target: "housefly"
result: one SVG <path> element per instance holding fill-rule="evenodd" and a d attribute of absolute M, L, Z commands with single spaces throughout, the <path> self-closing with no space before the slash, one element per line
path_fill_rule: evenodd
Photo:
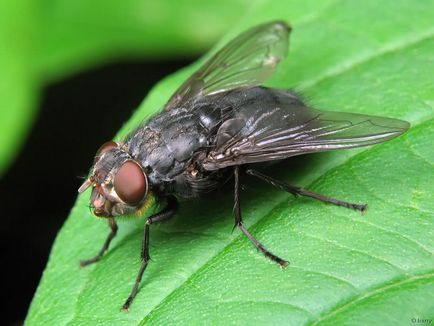
<path fill-rule="evenodd" d="M 137 293 L 141 279 L 149 261 L 150 226 L 155 223 L 168 220 L 176 213 L 177 199 L 197 197 L 216 189 L 229 180 L 234 179 L 234 207 L 235 225 L 261 253 L 284 268 L 289 262 L 271 253 L 244 227 L 240 205 L 240 180 L 243 175 L 250 175 L 291 194 L 310 197 L 324 202 L 357 210 L 363 212 L 367 206 L 342 201 L 309 191 L 272 178 L 253 169 L 255 163 L 285 159 L 296 155 L 365 146 L 383 142 L 399 136 L 409 128 L 409 122 L 388 118 L 349 113 L 320 111 L 310 107 L 293 92 L 259 86 L 274 72 L 277 65 L 287 54 L 290 28 L 285 22 L 275 21 L 254 27 L 235 38 L 219 51 L 184 83 L 169 100 L 161 112 L 146 121 L 120 142 L 108 141 L 97 152 L 90 176 L 79 189 L 80 193 L 92 187 L 90 204 L 96 216 L 106 218 L 111 231 L 99 253 L 93 258 L 80 262 L 83 267 L 99 260 L 108 248 L 117 231 L 116 217 L 124 215 L 141 215 L 147 208 L 151 199 L 166 199 L 167 206 L 162 211 L 149 217 L 145 222 L 141 266 L 134 286 L 122 309 L 127 310 Z"/>

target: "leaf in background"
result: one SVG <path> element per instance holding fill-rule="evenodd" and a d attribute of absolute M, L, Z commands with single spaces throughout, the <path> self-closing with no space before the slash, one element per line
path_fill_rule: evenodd
<path fill-rule="evenodd" d="M 31 1 L 18 0 L 0 2 L 0 140 L 0 176 L 17 154 L 26 133 L 34 117 L 34 111 L 38 97 L 35 85 L 35 75 L 33 69 L 32 55 L 34 51 L 36 10 Z"/>
<path fill-rule="evenodd" d="M 42 34 L 41 41 L 36 58 L 39 71 L 46 80 L 57 79 L 90 65 L 100 65 L 116 58 L 148 58 L 160 60 L 164 58 L 178 58 L 182 56 L 195 56 L 211 46 L 217 38 L 235 24 L 240 14 L 244 12 L 250 2 L 245 0 L 213 0 L 209 1 L 193 0 L 166 0 L 154 1 L 132 0 L 100 0 L 88 1 L 84 0 L 66 1 L 51 0 L 46 2 L 41 17 Z"/>
<path fill-rule="evenodd" d="M 200 201 L 184 203 L 174 221 L 153 227 L 151 231 L 151 262 L 129 314 L 120 312 L 120 307 L 131 289 L 138 269 L 143 220 L 123 224 L 108 254 L 95 267 L 79 270 L 78 259 L 92 255 L 98 250 L 108 231 L 106 225 L 93 220 L 87 208 L 88 194 L 80 196 L 56 241 L 49 262 L 27 318 L 27 325 L 101 324 L 109 325 L 154 324 L 202 324 L 210 320 L 217 324 L 361 324 L 410 324 L 412 318 L 434 318 L 434 169 L 434 152 L 432 147 L 434 131 L 434 29 L 432 23 L 434 3 L 407 1 L 321 1 L 264 1 L 258 3 L 220 45 L 251 25 L 274 19 L 286 19 L 294 28 L 289 58 L 281 64 L 269 86 L 285 88 L 301 85 L 307 98 L 319 108 L 381 115 L 409 120 L 413 126 L 407 134 L 390 142 L 373 147 L 301 157 L 281 163 L 273 174 L 280 178 L 327 195 L 370 205 L 366 215 L 285 194 L 257 182 L 247 181 L 248 189 L 242 193 L 242 205 L 245 221 L 251 232 L 275 253 L 290 260 L 290 266 L 282 271 L 257 252 L 245 237 L 236 231 L 231 234 L 233 222 L 231 189 Z M 120 132 L 123 136 L 144 117 L 160 108 L 174 90 L 195 68 L 191 67 L 157 85 L 142 106 Z"/>

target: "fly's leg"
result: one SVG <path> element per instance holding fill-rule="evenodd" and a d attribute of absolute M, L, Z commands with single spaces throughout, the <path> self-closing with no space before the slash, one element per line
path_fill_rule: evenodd
<path fill-rule="evenodd" d="M 111 230 L 104 243 L 103 246 L 99 252 L 95 257 L 85 260 L 80 261 L 80 266 L 83 267 L 87 266 L 96 262 L 99 261 L 104 254 L 108 249 L 111 242 L 116 235 L 117 233 L 118 227 L 113 217 L 108 219 L 108 224 Z"/>
<path fill-rule="evenodd" d="M 145 224 L 144 232 L 144 236 L 142 244 L 141 257 L 142 262 L 135 283 L 131 292 L 124 304 L 122 308 L 124 311 L 128 311 L 131 304 L 138 291 L 139 286 L 142 279 L 143 274 L 147 266 L 150 259 L 149 250 L 149 243 L 150 235 L 149 233 L 150 225 L 157 222 L 166 221 L 173 217 L 176 212 L 177 206 L 177 200 L 173 197 L 169 197 L 166 209 L 148 218 Z"/>
<path fill-rule="evenodd" d="M 367 208 L 367 204 L 357 204 L 343 201 L 332 198 L 313 192 L 304 189 L 299 187 L 293 186 L 263 174 L 255 170 L 249 169 L 245 172 L 248 174 L 256 177 L 274 186 L 279 189 L 290 193 L 296 196 L 304 196 L 308 197 L 327 203 L 356 210 L 361 212 L 363 214 Z"/>
<path fill-rule="evenodd" d="M 234 170 L 235 186 L 234 203 L 235 227 L 238 227 L 248 238 L 257 249 L 268 258 L 274 262 L 280 265 L 281 269 L 285 267 L 289 264 L 289 262 L 275 255 L 269 251 L 257 240 L 251 235 L 245 227 L 243 223 L 241 213 L 239 192 L 240 186 L 240 181 L 239 183 L 240 176 L 239 167 L 235 165 Z"/>

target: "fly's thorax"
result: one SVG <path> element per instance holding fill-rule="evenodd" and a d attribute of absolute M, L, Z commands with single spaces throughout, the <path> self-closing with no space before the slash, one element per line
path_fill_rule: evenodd
<path fill-rule="evenodd" d="M 179 108 L 168 112 L 164 111 L 150 118 L 147 122 L 136 129 L 128 136 L 125 144 L 128 148 L 134 158 L 144 167 L 148 170 L 148 182 L 154 186 L 158 187 L 160 183 L 171 180 L 183 172 L 193 159 L 197 151 L 208 146 L 209 131 L 204 125 L 204 118 L 195 111 L 191 112 L 183 108 Z"/>
<path fill-rule="evenodd" d="M 90 205 L 94 210 L 94 214 L 99 217 L 110 217 L 122 215 L 135 215 L 144 205 L 147 199 L 148 187 L 148 182 L 146 173 L 142 166 L 129 154 L 128 149 L 117 143 L 109 142 L 103 145 L 97 153 L 95 159 L 91 175 L 80 188 L 79 192 L 85 191 L 88 187 L 92 186 L 92 191 L 90 199 Z"/>

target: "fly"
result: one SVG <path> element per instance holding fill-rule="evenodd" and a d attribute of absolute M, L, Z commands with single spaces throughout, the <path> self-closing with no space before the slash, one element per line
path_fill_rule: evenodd
<path fill-rule="evenodd" d="M 168 220 L 176 213 L 178 199 L 196 197 L 215 190 L 230 179 L 234 179 L 234 207 L 235 225 L 261 253 L 282 267 L 286 267 L 289 262 L 271 253 L 244 227 L 240 205 L 240 180 L 243 174 L 253 176 L 279 189 L 295 195 L 310 197 L 323 202 L 364 212 L 367 206 L 339 200 L 309 191 L 272 178 L 253 169 L 255 163 L 279 160 L 302 154 L 366 146 L 387 141 L 404 133 L 410 127 L 408 122 L 389 118 L 349 113 L 320 111 L 310 107 L 295 94 L 288 91 L 260 86 L 274 71 L 279 62 L 286 57 L 291 29 L 285 22 L 276 21 L 253 27 L 231 41 L 187 80 L 181 86 L 169 100 L 162 111 L 146 121 L 120 142 L 108 141 L 97 152 L 90 176 L 79 189 L 80 193 L 92 187 L 90 203 L 95 215 L 106 218 L 111 231 L 99 253 L 93 258 L 81 262 L 81 267 L 97 262 L 108 248 L 117 231 L 116 217 L 124 215 L 140 216 L 154 199 L 166 199 L 166 209 L 146 219 L 141 257 L 142 261 L 134 287 L 123 306 L 123 310 L 128 310 L 137 292 L 143 274 L 149 262 L 150 226 L 155 223 Z"/>

